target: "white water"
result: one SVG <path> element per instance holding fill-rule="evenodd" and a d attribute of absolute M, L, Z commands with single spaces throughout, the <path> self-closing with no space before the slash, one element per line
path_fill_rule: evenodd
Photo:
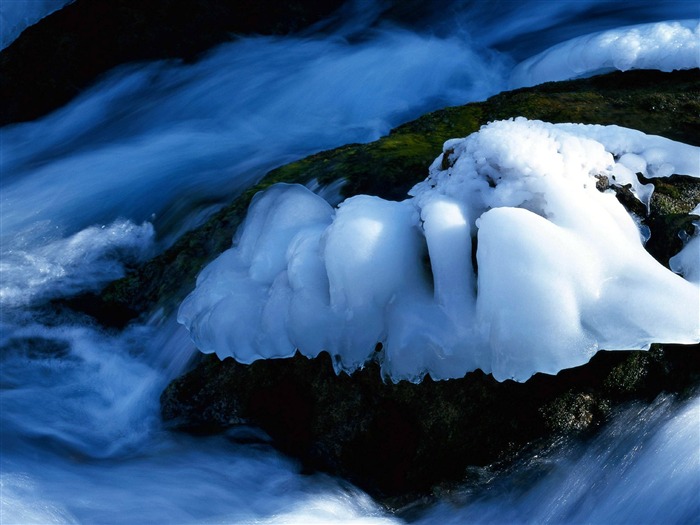
<path fill-rule="evenodd" d="M 524 460 L 516 470 L 505 475 L 495 476 L 486 471 L 480 474 L 489 481 L 476 488 L 466 487 L 424 514 L 419 521 L 446 524 L 512 524 L 545 523 L 568 524 L 574 523 L 685 524 L 696 523 L 700 512 L 700 465 L 699 446 L 700 398 L 679 405 L 670 398 L 661 396 L 650 406 L 635 405 L 617 415 L 614 421 L 590 443 L 562 443 L 547 453 Z"/>
<path fill-rule="evenodd" d="M 430 16 L 409 20 L 409 30 L 373 23 L 372 15 L 337 28 L 332 34 L 279 38 L 250 38 L 219 47 L 199 64 L 155 63 L 121 68 L 73 103 L 42 120 L 2 129 L 0 335 L 1 523 L 258 523 L 403 522 L 402 515 L 389 515 L 359 490 L 324 475 L 302 476 L 296 464 L 263 445 L 239 445 L 225 436 L 195 439 L 163 430 L 158 415 L 158 396 L 168 381 L 183 371 L 193 350 L 186 333 L 169 318 L 131 327 L 122 333 L 108 333 L 84 320 L 58 313 L 45 301 L 84 289 L 94 289 L 123 272 L 122 266 L 153 254 L 228 198 L 261 177 L 269 168 L 318 150 L 353 141 L 370 141 L 400 122 L 434 108 L 486 97 L 504 87 L 511 64 L 567 38 L 626 24 L 697 16 L 690 2 L 637 2 L 621 8 L 618 2 L 527 2 L 491 4 L 443 1 Z M 560 521 L 637 523 L 640 515 L 649 521 L 683 522 L 697 510 L 697 467 L 680 476 L 660 468 L 673 458 L 691 455 L 697 440 L 697 401 L 681 412 L 670 404 L 658 412 L 662 423 L 625 427 L 617 434 L 600 436 L 601 469 L 570 469 L 572 459 L 599 450 L 594 447 L 552 456 L 559 475 L 545 474 L 531 492 L 503 489 L 493 498 L 444 502 L 419 517 L 424 523 L 463 522 L 479 515 L 496 523 Z M 600 486 L 595 505 L 583 498 L 573 512 L 568 484 Z M 654 443 L 661 456 L 648 455 L 644 443 Z M 633 496 L 642 493 L 644 506 Z"/>
<path fill-rule="evenodd" d="M 3 0 L 0 4 L 0 51 L 8 46 L 20 35 L 23 30 L 32 25 L 53 12 L 58 10 L 74 0 Z"/>
<path fill-rule="evenodd" d="M 204 60 L 189 67 L 165 62 L 121 69 L 86 95 L 41 121 L 14 126 L 4 132 L 0 169 L 5 174 L 3 188 L 3 234 L 31 229 L 37 222 L 49 220 L 71 233 L 97 222 L 107 222 L 121 215 L 138 222 L 152 220 L 160 236 L 180 232 L 199 216 L 200 212 L 249 186 L 272 168 L 314 152 L 352 142 L 363 142 L 377 139 L 398 124 L 432 109 L 479 99 L 503 89 L 504 58 L 491 62 L 457 37 L 438 38 L 400 30 L 379 29 L 369 33 L 367 41 L 351 44 L 343 36 L 246 39 L 217 48 Z M 58 178 L 64 181 L 58 190 L 52 182 Z M 41 136 L 39 145 L 31 138 Z"/>

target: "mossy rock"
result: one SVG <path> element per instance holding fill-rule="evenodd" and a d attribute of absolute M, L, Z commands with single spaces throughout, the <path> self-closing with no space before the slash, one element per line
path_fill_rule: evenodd
<path fill-rule="evenodd" d="M 603 422 L 610 411 L 610 406 L 606 399 L 602 399 L 594 393 L 569 391 L 553 400 L 540 409 L 549 429 L 558 433 L 567 433 L 584 431 Z"/>
<path fill-rule="evenodd" d="M 193 288 L 196 276 L 206 264 L 231 245 L 232 236 L 243 219 L 253 194 L 277 182 L 307 183 L 314 178 L 325 185 L 343 178 L 346 182 L 342 190 L 345 197 L 363 193 L 396 200 L 405 198 L 407 190 L 427 176 L 428 167 L 441 151 L 443 143 L 450 138 L 467 136 L 489 121 L 521 116 L 554 122 L 613 123 L 700 146 L 700 69 L 667 73 L 648 71 L 619 72 L 583 80 L 543 84 L 537 87 L 502 93 L 482 102 L 438 110 L 392 130 L 389 135 L 369 144 L 353 144 L 316 154 L 273 170 L 257 184 L 209 219 L 203 226 L 187 233 L 167 251 L 107 287 L 99 298 L 105 305 L 100 311 L 130 311 L 136 315 L 160 307 L 171 312 Z M 658 186 L 651 204 L 661 203 L 648 222 L 652 232 L 651 253 L 664 264 L 680 249 L 679 231 L 691 229 L 689 215 L 670 217 L 668 210 L 690 210 L 698 201 L 700 182 L 686 177 L 676 177 L 664 182 L 654 181 Z M 662 96 L 675 111 L 650 111 L 642 101 Z"/>
<path fill-rule="evenodd" d="M 471 467 L 509 461 L 523 447 L 558 436 L 593 432 L 621 404 L 634 399 L 650 400 L 663 391 L 686 395 L 700 383 L 700 345 L 687 346 L 656 346 L 649 352 L 599 352 L 588 364 L 550 376 L 538 373 L 525 383 L 499 382 L 479 371 L 451 381 L 434 381 L 427 377 L 421 384 L 384 382 L 374 362 L 352 375 L 335 374 L 327 353 L 311 360 L 299 355 L 291 359 L 258 361 L 248 366 L 207 356 L 189 373 L 171 383 L 161 397 L 162 417 L 175 427 L 194 432 L 214 432 L 248 423 L 264 429 L 278 448 L 301 459 L 308 469 L 320 469 L 348 478 L 377 497 L 388 498 L 426 493 L 440 483 L 463 480 Z M 345 178 L 344 196 L 367 193 L 393 199 L 403 198 L 406 190 L 426 176 L 428 167 L 448 138 L 467 136 L 489 121 L 522 115 L 555 122 L 568 121 L 623 125 L 697 145 L 700 138 L 697 116 L 680 115 L 700 92 L 700 70 L 670 73 L 646 72 L 616 73 L 584 80 L 549 84 L 498 95 L 484 102 L 436 111 L 392 131 L 388 136 L 369 144 L 354 144 L 323 152 L 271 171 L 262 181 L 212 217 L 205 225 L 183 236 L 172 248 L 105 289 L 98 301 L 139 313 L 161 308 L 171 311 L 194 286 L 195 276 L 208 262 L 228 247 L 254 193 L 276 182 L 329 183 Z M 664 265 L 679 247 L 678 231 L 689 229 L 687 212 L 697 203 L 698 181 L 677 176 L 658 183 L 647 222 L 657 243 L 651 251 Z M 617 197 L 630 208 L 636 205 L 622 189 Z M 649 110 L 648 104 L 663 99 L 666 111 Z"/>
<path fill-rule="evenodd" d="M 650 203 L 650 210 L 644 221 L 651 231 L 651 236 L 645 246 L 647 250 L 663 265 L 668 266 L 670 258 L 681 250 L 683 243 L 683 239 L 693 234 L 695 230 L 694 223 L 700 220 L 700 216 L 689 214 L 700 202 L 700 180 L 691 177 L 675 175 L 665 179 L 643 179 L 643 182 L 652 182 L 655 188 Z"/>

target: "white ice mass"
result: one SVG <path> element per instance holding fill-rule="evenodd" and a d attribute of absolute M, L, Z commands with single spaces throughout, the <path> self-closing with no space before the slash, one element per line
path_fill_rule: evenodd
<path fill-rule="evenodd" d="M 335 209 L 301 185 L 276 185 L 255 198 L 232 246 L 200 273 L 195 291 L 182 303 L 178 316 L 202 351 L 248 363 L 258 359 L 292 356 L 297 349 L 310 358 L 325 350 L 332 354 L 337 370 L 353 371 L 372 359 L 380 360 L 383 373 L 393 380 L 419 380 L 428 372 L 435 380 L 458 377 L 479 368 L 497 378 L 524 381 L 536 372 L 552 373 L 587 362 L 598 349 L 645 349 L 653 342 L 693 343 L 700 341 L 700 287 L 662 266 L 645 251 L 636 223 L 611 192 L 596 189 L 597 177 L 606 176 L 612 183 L 633 184 L 639 198 L 648 199 L 652 188 L 637 183 L 635 173 L 655 178 L 675 173 L 700 177 L 700 149 L 621 127 L 546 123 L 519 119 L 490 123 L 466 138 L 450 140 L 430 169 L 429 177 L 411 190 L 411 198 L 398 203 L 367 196 L 349 198 Z"/>
<path fill-rule="evenodd" d="M 511 72 L 510 87 L 532 86 L 543 82 L 564 80 L 608 70 L 653 69 L 668 71 L 700 67 L 700 20 L 686 20 L 653 23 L 624 27 L 578 37 L 559 44 L 522 62 Z"/>

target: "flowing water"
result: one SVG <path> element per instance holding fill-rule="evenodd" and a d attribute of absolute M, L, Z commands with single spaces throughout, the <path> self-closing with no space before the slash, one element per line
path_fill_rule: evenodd
<path fill-rule="evenodd" d="M 630 407 L 591 443 L 563 443 L 543 458 L 528 459 L 508 474 L 480 473 L 480 484 L 465 487 L 424 508 L 391 514 L 347 482 L 323 475 L 301 475 L 299 465 L 264 445 L 240 445 L 234 436 L 192 437 L 170 432 L 159 421 L 158 396 L 168 382 L 184 371 L 195 350 L 183 328 L 162 315 L 119 332 L 107 332 L 81 317 L 57 311 L 49 301 L 85 290 L 97 290 L 131 266 L 166 248 L 180 233 L 203 221 L 217 207 L 262 177 L 269 169 L 314 152 L 348 143 L 374 140 L 398 124 L 433 109 L 479 100 L 505 89 L 513 64 L 567 38 L 629 24 L 699 16 L 694 2 L 531 1 L 489 2 L 443 0 L 430 3 L 355 2 L 346 6 L 341 16 L 294 36 L 245 38 L 216 47 L 196 64 L 184 65 L 174 61 L 122 66 L 65 107 L 40 120 L 2 128 L 1 181 L 0 394 L 2 450 L 0 482 L 1 523 L 399 523 L 416 520 L 423 523 L 688 523 L 698 520 L 700 484 L 700 399 L 681 403 L 666 397 L 650 407 Z M 17 5 L 2 16 L 23 16 Z"/>

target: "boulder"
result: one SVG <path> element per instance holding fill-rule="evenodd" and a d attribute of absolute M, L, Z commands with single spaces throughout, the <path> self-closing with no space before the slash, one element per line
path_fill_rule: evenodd
<path fill-rule="evenodd" d="M 132 271 L 129 275 L 108 285 L 96 300 L 89 301 L 91 311 L 105 312 L 101 319 L 109 325 L 109 311 L 120 311 L 120 324 L 125 321 L 127 312 L 132 318 L 160 307 L 171 313 L 193 288 L 196 276 L 206 265 L 231 245 L 231 239 L 244 217 L 253 195 L 277 182 L 306 184 L 313 180 L 324 186 L 343 178 L 342 197 L 367 194 L 395 200 L 403 199 L 410 188 L 427 176 L 430 163 L 438 156 L 446 139 L 468 136 L 486 122 L 520 116 L 552 122 L 579 122 L 587 124 L 615 124 L 700 146 L 700 69 L 668 73 L 653 71 L 618 72 L 582 80 L 549 83 L 499 94 L 485 101 L 432 112 L 393 130 L 389 135 L 369 144 L 352 144 L 313 155 L 272 170 L 261 181 L 216 213 L 202 226 L 185 234 L 168 250 Z M 673 177 L 666 182 L 658 183 L 652 199 L 652 215 L 645 220 L 652 229 L 661 228 L 652 245 L 659 241 L 661 245 L 651 253 L 664 265 L 679 247 L 678 232 L 691 228 L 687 213 L 696 205 L 700 185 L 697 180 L 681 177 Z M 659 96 L 667 101 L 664 111 L 649 111 Z M 664 217 L 676 217 L 675 222 L 655 220 L 657 207 Z M 634 205 L 634 198 L 627 199 L 619 192 L 623 204 Z M 665 247 L 662 238 L 671 243 Z"/>
<path fill-rule="evenodd" d="M 279 449 L 301 459 L 304 466 L 343 476 L 386 501 L 428 492 L 437 485 L 463 480 L 470 467 L 509 462 L 525 445 L 536 447 L 562 435 L 586 435 L 604 423 L 620 405 L 634 399 L 651 400 L 661 392 L 676 392 L 681 398 L 697 388 L 700 377 L 700 346 L 654 345 L 650 351 L 599 352 L 588 364 L 552 375 L 537 374 L 524 383 L 499 382 L 478 370 L 454 380 L 391 383 L 383 379 L 375 362 L 351 375 L 336 375 L 328 353 L 311 360 L 299 355 L 289 359 L 257 361 L 250 366 L 209 356 L 201 357 L 193 370 L 171 383 L 161 396 L 162 416 L 172 427 L 195 433 L 217 432 L 247 424 L 262 428 Z M 350 145 L 314 155 L 271 171 L 261 182 L 216 214 L 200 228 L 185 235 L 168 250 L 86 302 L 89 311 L 102 313 L 107 324 L 110 311 L 139 316 L 158 308 L 172 314 L 184 296 L 192 290 L 197 273 L 231 243 L 231 237 L 242 220 L 253 194 L 277 182 L 330 183 L 344 177 L 343 196 L 366 193 L 392 199 L 404 198 L 406 190 L 426 176 L 427 168 L 449 138 L 469 135 L 488 121 L 518 116 L 555 122 L 612 123 L 696 145 L 700 145 L 700 70 L 673 72 L 636 71 L 544 85 L 500 94 L 484 102 L 436 111 L 392 131 L 388 136 L 370 144 Z M 663 265 L 681 248 L 680 232 L 692 233 L 694 217 L 687 215 L 699 202 L 700 181 L 675 175 L 656 183 L 648 214 L 623 187 L 616 190 L 619 200 L 642 218 L 652 235 L 646 249 Z M 609 181 L 599 180 L 598 189 L 607 190 Z"/>

